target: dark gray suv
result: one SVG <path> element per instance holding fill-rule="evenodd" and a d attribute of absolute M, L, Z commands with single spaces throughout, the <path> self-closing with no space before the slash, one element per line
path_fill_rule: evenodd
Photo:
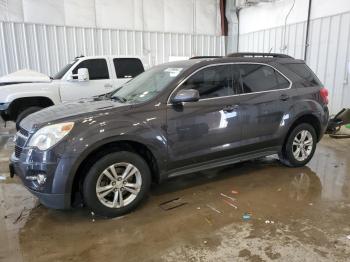
<path fill-rule="evenodd" d="M 19 176 L 25 185 L 46 206 L 59 209 L 71 208 L 79 199 L 97 214 L 110 217 L 124 214 L 135 208 L 146 195 L 152 182 L 158 183 L 167 178 L 278 153 L 282 163 L 291 167 L 303 166 L 312 158 L 317 143 L 322 137 L 328 122 L 327 91 L 304 62 L 285 55 L 275 54 L 239 53 L 220 58 L 199 58 L 159 65 L 145 72 L 113 92 L 100 97 L 51 107 L 30 115 L 20 123 L 20 129 L 15 138 L 15 151 L 11 158 L 10 172 Z"/>

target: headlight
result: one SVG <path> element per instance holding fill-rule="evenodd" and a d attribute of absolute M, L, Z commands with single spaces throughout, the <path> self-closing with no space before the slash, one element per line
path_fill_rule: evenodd
<path fill-rule="evenodd" d="M 62 123 L 46 126 L 38 130 L 31 138 L 28 145 L 30 147 L 36 147 L 41 150 L 46 150 L 56 144 L 71 131 L 75 123 L 71 122 L 66 122 L 68 123 Z"/>

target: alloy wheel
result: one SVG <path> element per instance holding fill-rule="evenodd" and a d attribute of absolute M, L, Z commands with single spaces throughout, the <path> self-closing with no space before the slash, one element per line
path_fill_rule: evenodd
<path fill-rule="evenodd" d="M 126 206 L 133 202 L 139 193 L 141 188 L 142 178 L 139 169 L 132 164 L 124 162 L 119 162 L 121 163 L 116 163 L 106 168 L 99 176 L 97 180 L 96 187 L 96 194 L 99 201 L 104 205 L 110 208 L 121 208 Z"/>
<path fill-rule="evenodd" d="M 295 137 L 293 141 L 292 147 L 292 151 L 295 158 L 297 160 L 301 162 L 306 160 L 310 155 L 312 151 L 313 147 L 313 141 L 312 134 L 307 130 L 301 130 Z"/>

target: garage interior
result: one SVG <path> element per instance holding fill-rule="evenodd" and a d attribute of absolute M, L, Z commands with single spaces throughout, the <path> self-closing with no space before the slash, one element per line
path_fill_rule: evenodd
<path fill-rule="evenodd" d="M 63 211 L 46 208 L 23 185 L 18 177 L 10 178 L 9 159 L 14 150 L 15 123 L 1 121 L 0 132 L 0 261 L 216 261 L 350 261 L 350 139 L 326 134 L 319 143 L 311 161 L 305 167 L 289 168 L 283 166 L 275 155 L 176 177 L 159 184 L 153 184 L 148 198 L 133 212 L 124 216 L 111 219 L 98 216 L 83 206 Z M 0 78 L 25 68 L 51 76 L 77 56 L 125 56 L 140 57 L 146 69 L 170 61 L 185 60 L 197 56 L 222 56 L 238 52 L 286 54 L 305 61 L 329 91 L 329 110 L 332 117 L 344 108 L 350 108 L 350 2 L 346 0 L 139 0 L 129 1 L 123 0 L 0 0 Z M 350 124 L 341 126 L 337 132 L 346 136 L 350 134 Z"/>

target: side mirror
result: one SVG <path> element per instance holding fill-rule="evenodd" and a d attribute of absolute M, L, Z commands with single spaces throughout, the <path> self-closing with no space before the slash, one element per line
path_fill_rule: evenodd
<path fill-rule="evenodd" d="M 78 81 L 88 81 L 89 79 L 89 72 L 87 68 L 79 68 L 78 71 L 77 78 L 78 76 Z"/>
<path fill-rule="evenodd" d="M 176 104 L 184 102 L 196 102 L 199 100 L 200 96 L 198 90 L 192 89 L 182 89 L 173 97 L 172 102 Z"/>

